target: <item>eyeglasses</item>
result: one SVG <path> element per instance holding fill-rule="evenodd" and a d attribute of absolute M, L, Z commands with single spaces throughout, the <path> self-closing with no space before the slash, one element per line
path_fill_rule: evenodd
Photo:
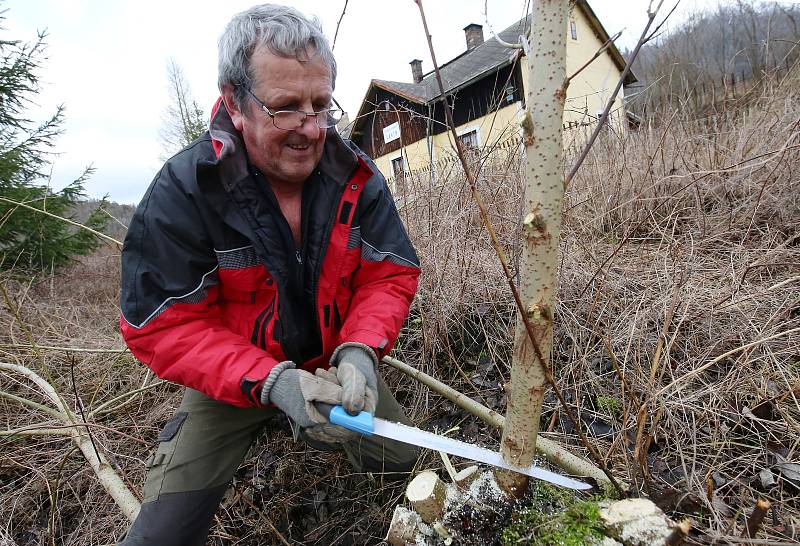
<path fill-rule="evenodd" d="M 271 118 L 276 128 L 288 131 L 299 129 L 308 117 L 313 117 L 318 127 L 322 129 L 326 129 L 334 126 L 342 119 L 344 112 L 336 100 L 332 99 L 337 108 L 331 108 L 325 109 L 315 112 L 308 112 L 297 110 L 279 110 L 275 111 L 266 106 L 262 101 L 255 96 L 249 88 L 246 88 L 247 93 L 259 104 L 263 112 Z"/>

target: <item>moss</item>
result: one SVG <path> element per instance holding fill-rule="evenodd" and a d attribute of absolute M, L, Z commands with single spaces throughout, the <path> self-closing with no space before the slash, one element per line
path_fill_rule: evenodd
<path fill-rule="evenodd" d="M 538 481 L 532 489 L 530 504 L 515 514 L 511 523 L 502 533 L 501 542 L 504 546 L 530 545 L 545 546 L 581 546 L 601 541 L 604 535 L 599 515 L 598 499 L 578 500 L 565 490 L 556 488 Z"/>
<path fill-rule="evenodd" d="M 622 413 L 622 407 L 620 402 L 616 398 L 604 396 L 597 396 L 597 404 L 600 410 L 610 416 L 615 416 L 619 417 Z"/>

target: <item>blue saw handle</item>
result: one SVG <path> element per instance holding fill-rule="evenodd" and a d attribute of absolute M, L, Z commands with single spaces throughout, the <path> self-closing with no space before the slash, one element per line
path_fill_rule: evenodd
<path fill-rule="evenodd" d="M 354 416 L 347 413 L 341 405 L 336 405 L 330 412 L 329 419 L 331 423 L 335 424 L 354 431 L 366 436 L 372 436 L 374 429 L 373 415 L 366 411 L 362 411 L 358 414 Z"/>

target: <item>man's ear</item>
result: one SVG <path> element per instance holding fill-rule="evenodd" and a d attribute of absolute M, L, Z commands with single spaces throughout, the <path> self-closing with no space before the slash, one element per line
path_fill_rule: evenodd
<path fill-rule="evenodd" d="M 241 133 L 243 129 L 243 122 L 244 114 L 237 105 L 234 99 L 234 89 L 232 85 L 224 85 L 222 89 L 222 96 L 225 107 L 230 116 L 234 126 Z"/>

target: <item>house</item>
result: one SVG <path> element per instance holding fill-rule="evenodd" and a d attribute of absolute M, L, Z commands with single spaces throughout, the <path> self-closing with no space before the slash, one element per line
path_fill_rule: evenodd
<path fill-rule="evenodd" d="M 454 160 L 454 149 L 446 128 L 442 97 L 434 71 L 423 74 L 422 61 L 416 59 L 410 62 L 412 79 L 410 83 L 373 79 L 347 136 L 370 156 L 393 186 L 408 173 L 435 172 L 445 164 Z M 476 154 L 488 147 L 511 148 L 521 146 L 518 118 L 524 107 L 527 64 L 520 49 L 508 48 L 495 38 L 484 40 L 482 25 L 471 24 L 464 27 L 467 51 L 440 67 L 446 98 L 451 105 L 458 138 Z M 564 117 L 565 128 L 591 125 L 605 106 L 624 69 L 625 61 L 614 44 L 577 75 L 568 88 Z M 571 75 L 590 60 L 609 38 L 597 17 L 585 0 L 577 0 L 571 11 L 567 28 L 567 74 Z M 515 44 L 530 25 L 530 18 L 524 18 L 498 34 L 502 41 Z M 622 111 L 623 98 L 622 93 L 616 98 L 615 110 Z M 629 72 L 625 84 L 636 82 L 635 77 Z"/>

